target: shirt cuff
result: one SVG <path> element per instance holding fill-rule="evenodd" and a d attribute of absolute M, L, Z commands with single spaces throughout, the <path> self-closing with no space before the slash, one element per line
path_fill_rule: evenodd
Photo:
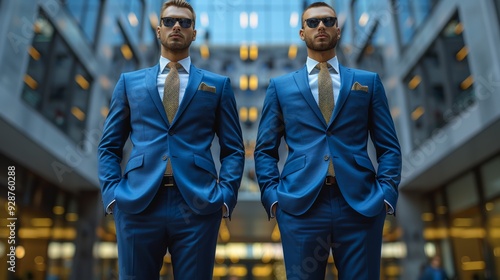
<path fill-rule="evenodd" d="M 278 203 L 278 201 L 275 201 L 270 207 L 270 212 L 269 210 L 270 216 L 270 218 L 275 218 L 275 216 L 272 210 L 274 205 Z"/>
<path fill-rule="evenodd" d="M 395 211 L 394 210 L 393 206 L 386 200 L 383 201 L 389 206 L 389 209 L 387 210 L 387 214 L 392 215 L 393 215 Z"/>
<path fill-rule="evenodd" d="M 229 216 L 229 210 L 228 206 L 224 201 L 224 206 L 226 210 L 224 216 L 223 214 L 223 218 L 228 218 Z"/>
<path fill-rule="evenodd" d="M 113 214 L 112 207 L 114 205 L 115 201 L 116 200 L 112 200 L 108 205 L 106 208 L 106 213 L 109 214 Z"/>

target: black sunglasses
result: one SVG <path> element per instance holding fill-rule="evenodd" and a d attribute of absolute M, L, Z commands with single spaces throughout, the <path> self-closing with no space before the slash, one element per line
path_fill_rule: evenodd
<path fill-rule="evenodd" d="M 309 28 L 314 28 L 318 27 L 318 26 L 321 21 L 325 26 L 326 27 L 330 27 L 334 26 L 337 20 L 337 17 L 326 17 L 324 18 L 310 18 L 305 20 L 306 23 Z"/>
<path fill-rule="evenodd" d="M 192 19 L 184 18 L 178 18 L 166 17 L 162 17 L 161 20 L 164 26 L 167 27 L 172 27 L 177 23 L 175 22 L 179 22 L 179 25 L 183 28 L 187 28 L 191 27 L 192 21 Z"/>

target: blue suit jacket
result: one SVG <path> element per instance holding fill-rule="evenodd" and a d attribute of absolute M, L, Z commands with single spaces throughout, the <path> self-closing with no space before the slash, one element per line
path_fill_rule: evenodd
<path fill-rule="evenodd" d="M 366 216 L 372 216 L 379 214 L 386 199 L 395 209 L 398 196 L 398 185 L 400 181 L 401 163 L 400 148 L 389 109 L 384 89 L 379 77 L 376 73 L 347 68 L 340 65 L 341 88 L 330 123 L 326 123 L 310 89 L 306 67 L 292 73 L 271 80 L 266 96 L 258 132 L 255 154 L 256 173 L 261 190 L 262 202 L 268 214 L 273 202 L 278 201 L 281 209 L 295 215 L 303 214 L 310 208 L 321 190 L 331 157 L 334 165 L 337 181 L 342 194 L 353 209 Z M 281 137 L 285 139 L 288 149 L 288 156 L 280 175 L 277 164 L 279 160 L 278 149 Z M 376 171 L 368 155 L 367 146 L 369 134 L 376 150 L 378 167 Z M 367 90 L 351 90 L 355 82 L 368 87 Z"/>
<path fill-rule="evenodd" d="M 185 93 L 174 120 L 169 124 L 157 87 L 157 76 L 160 70 L 159 64 L 153 67 L 122 74 L 114 90 L 108 115 L 98 149 L 99 164 L 98 169 L 104 208 L 115 200 L 121 211 L 138 214 L 148 206 L 156 194 L 163 176 L 168 158 L 171 158 L 173 171 L 178 188 L 187 203 L 194 212 L 201 214 L 209 214 L 222 209 L 224 202 L 228 205 L 230 214 L 235 205 L 244 165 L 244 149 L 234 95 L 228 78 L 191 66 L 189 79 Z M 219 137 L 221 167 L 218 175 L 210 149 L 215 134 Z M 123 148 L 129 137 L 132 144 L 130 157 L 123 172 L 120 166 L 122 160 Z M 198 87 L 203 82 L 209 86 L 215 87 L 215 92 L 205 91 Z"/>

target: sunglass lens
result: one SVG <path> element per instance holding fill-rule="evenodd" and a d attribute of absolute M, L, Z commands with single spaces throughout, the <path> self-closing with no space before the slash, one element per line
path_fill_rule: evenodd
<path fill-rule="evenodd" d="M 179 23 L 182 28 L 189 28 L 191 25 L 191 19 L 179 19 Z"/>
<path fill-rule="evenodd" d="M 323 21 L 324 25 L 327 27 L 332 27 L 335 23 L 335 18 L 333 17 L 326 17 L 328 18 L 324 18 Z"/>
<path fill-rule="evenodd" d="M 311 28 L 316 28 L 319 24 L 320 20 L 315 18 L 310 18 L 312 19 L 307 19 L 306 21 L 307 25 Z"/>
<path fill-rule="evenodd" d="M 173 27 L 175 25 L 176 21 L 174 18 L 163 18 L 163 22 L 164 26 L 169 27 Z"/>
<path fill-rule="evenodd" d="M 179 22 L 179 25 L 183 28 L 187 28 L 191 27 L 192 19 L 178 18 L 164 17 L 166 18 L 162 18 L 164 26 L 169 27 L 169 28 L 175 26 L 176 22 Z"/>

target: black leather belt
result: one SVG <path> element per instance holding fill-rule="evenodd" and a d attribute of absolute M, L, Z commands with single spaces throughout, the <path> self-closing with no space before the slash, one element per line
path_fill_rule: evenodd
<path fill-rule="evenodd" d="M 335 176 L 328 176 L 325 178 L 324 185 L 329 186 L 337 185 L 337 181 Z"/>
<path fill-rule="evenodd" d="M 161 186 L 166 187 L 174 187 L 176 186 L 174 178 L 172 175 L 164 175 L 162 181 Z"/>

